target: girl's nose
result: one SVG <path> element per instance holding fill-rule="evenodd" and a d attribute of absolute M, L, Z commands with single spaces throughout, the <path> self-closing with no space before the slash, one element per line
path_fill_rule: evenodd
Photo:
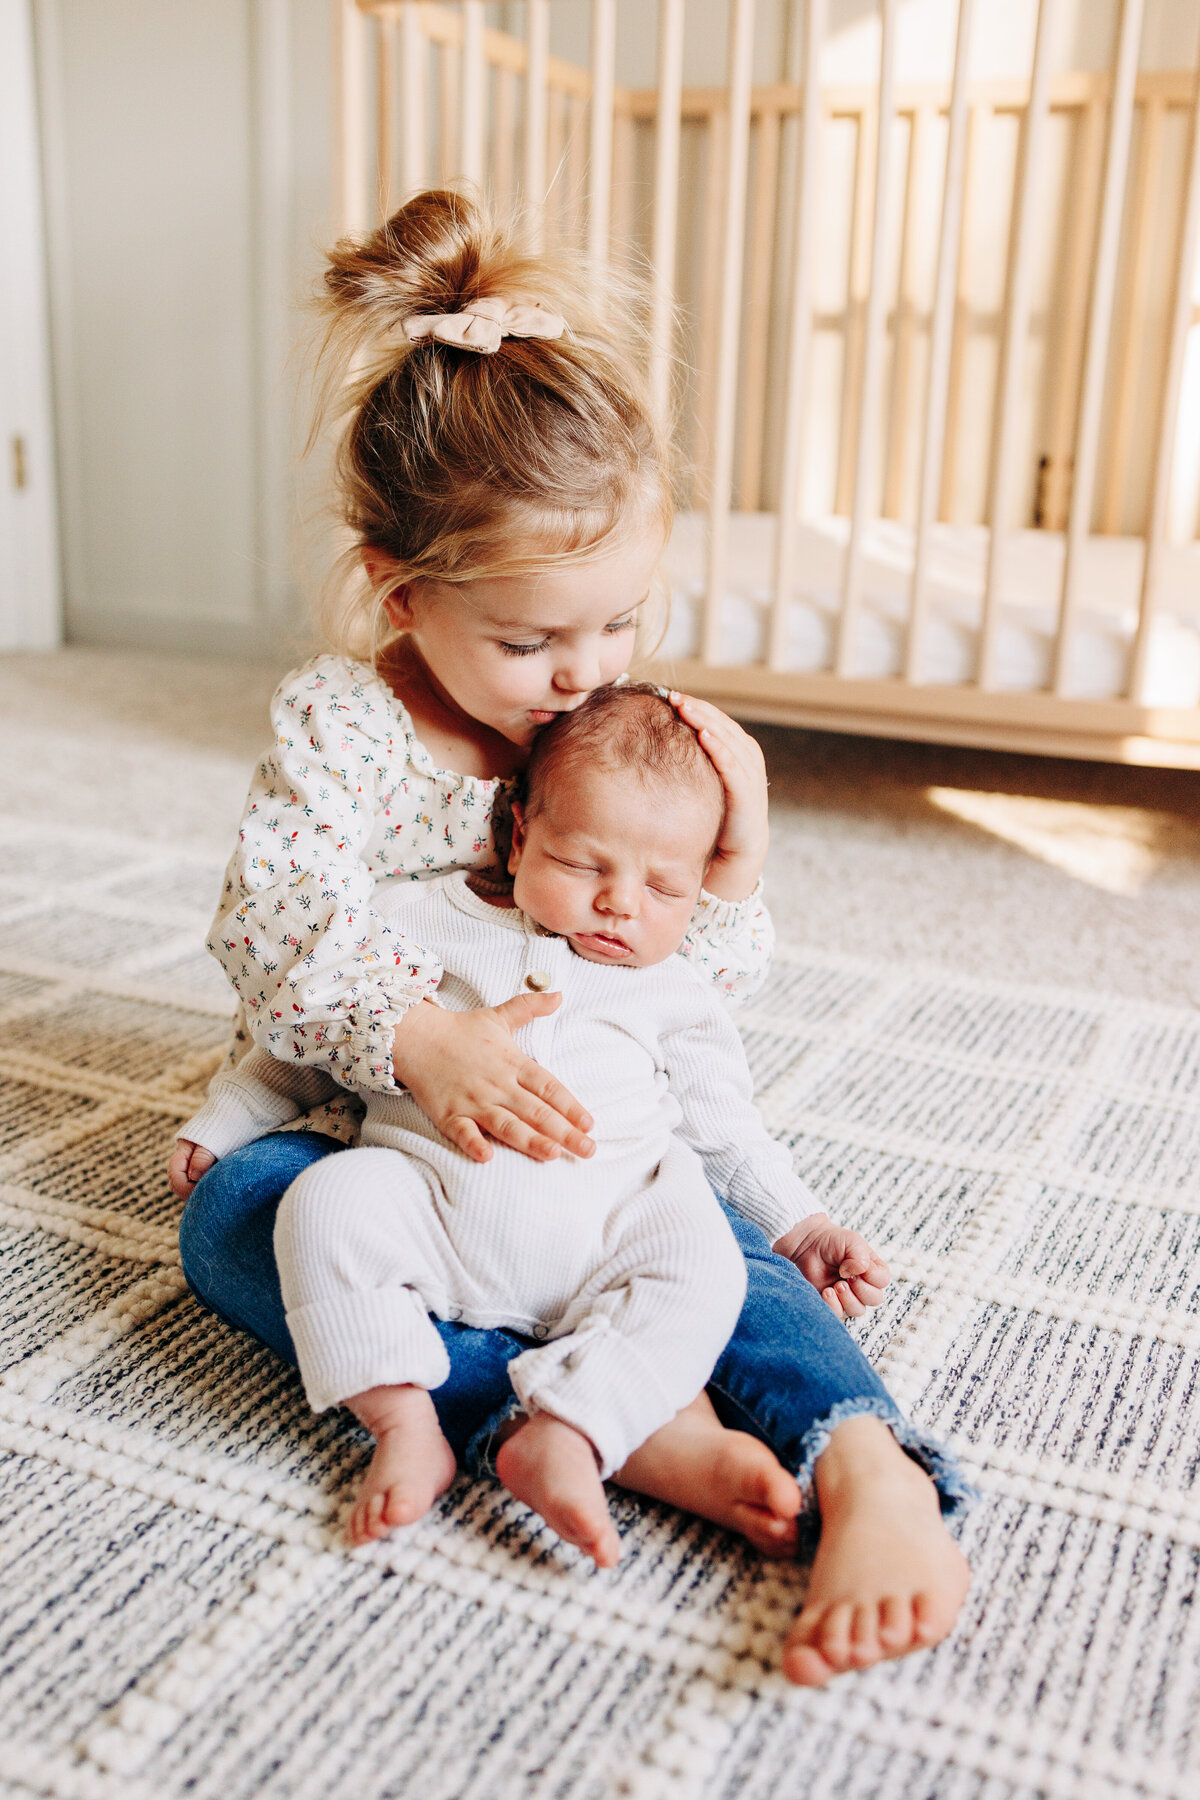
<path fill-rule="evenodd" d="M 576 653 L 564 657 L 556 668 L 551 683 L 557 692 L 587 694 L 600 685 L 600 672 L 597 658 L 583 653 Z"/>

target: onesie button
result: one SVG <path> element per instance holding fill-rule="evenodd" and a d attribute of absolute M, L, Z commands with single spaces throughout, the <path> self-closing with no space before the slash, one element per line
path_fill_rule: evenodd
<path fill-rule="evenodd" d="M 540 993 L 548 989 L 552 978 L 545 970 L 532 970 L 525 976 L 525 985 L 532 991 Z"/>
<path fill-rule="evenodd" d="M 549 1327 L 544 1324 L 536 1324 L 532 1334 L 534 1338 L 540 1341 L 544 1341 L 549 1335 Z"/>

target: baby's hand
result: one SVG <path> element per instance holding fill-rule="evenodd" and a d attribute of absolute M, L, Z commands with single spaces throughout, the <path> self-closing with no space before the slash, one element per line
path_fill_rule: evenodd
<path fill-rule="evenodd" d="M 802 1221 L 773 1246 L 776 1252 L 790 1259 L 840 1318 L 859 1317 L 881 1301 L 891 1273 L 862 1235 L 834 1225 L 827 1215 L 819 1212 Z"/>
<path fill-rule="evenodd" d="M 767 780 L 763 755 L 757 741 L 711 703 L 673 691 L 667 696 L 681 718 L 698 733 L 701 744 L 721 778 L 726 793 L 726 815 L 716 853 L 705 880 L 705 890 L 722 899 L 740 902 L 752 893 L 762 873 L 768 846 Z"/>
<path fill-rule="evenodd" d="M 172 1192 L 181 1199 L 187 1199 L 200 1179 L 213 1165 L 217 1159 L 211 1152 L 194 1143 L 180 1138 L 168 1165 L 168 1177 Z"/>

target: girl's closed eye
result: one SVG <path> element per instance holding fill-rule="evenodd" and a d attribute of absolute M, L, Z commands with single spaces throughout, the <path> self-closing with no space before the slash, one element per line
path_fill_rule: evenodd
<path fill-rule="evenodd" d="M 535 654 L 546 649 L 550 641 L 548 638 L 540 642 L 530 643 L 515 643 L 503 641 L 499 641 L 499 647 L 503 653 L 513 656 L 525 656 Z"/>

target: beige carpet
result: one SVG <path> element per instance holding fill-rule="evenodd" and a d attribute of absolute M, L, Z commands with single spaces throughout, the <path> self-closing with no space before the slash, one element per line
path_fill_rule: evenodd
<path fill-rule="evenodd" d="M 884 1242 L 897 1280 L 862 1341 L 913 1413 L 956 1446 L 985 1496 L 963 1532 L 977 1576 L 960 1629 L 936 1652 L 803 1696 L 776 1672 L 779 1635 L 804 1581 L 665 1509 L 615 1500 L 626 1553 L 620 1570 L 597 1577 L 494 1487 L 464 1484 L 417 1530 L 351 1558 L 328 1528 L 365 1451 L 361 1434 L 338 1418 L 309 1419 L 293 1375 L 198 1308 L 182 1289 L 162 1160 L 222 1035 L 225 993 L 198 945 L 271 678 L 255 671 L 79 653 L 0 666 L 0 1285 L 0 1796 L 87 1800 L 852 1800 L 1189 1800 L 1200 1788 L 1200 1509 L 1193 1491 L 1200 1444 L 1200 1030 L 1196 952 L 1185 922 L 1200 889 L 1200 837 L 1189 780 L 767 733 L 777 803 L 772 898 L 787 943 L 768 991 L 742 1020 L 765 1114 L 831 1207 Z M 140 894 L 155 893 L 157 929 L 143 928 Z"/>

